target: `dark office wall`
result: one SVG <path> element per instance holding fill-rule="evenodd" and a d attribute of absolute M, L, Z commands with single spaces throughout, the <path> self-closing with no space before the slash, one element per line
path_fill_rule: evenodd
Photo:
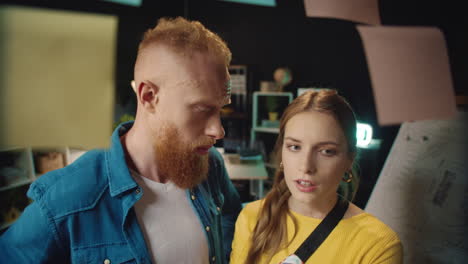
<path fill-rule="evenodd" d="M 233 64 L 246 64 L 251 72 L 251 79 L 249 90 L 259 90 L 260 80 L 273 80 L 273 72 L 277 67 L 286 66 L 293 70 L 293 82 L 285 88 L 295 93 L 298 87 L 324 87 L 335 88 L 350 101 L 360 121 L 371 124 L 374 128 L 375 138 L 382 139 L 382 145 L 378 151 L 362 150 L 360 165 L 363 179 L 356 203 L 361 206 L 365 205 L 389 152 L 399 126 L 378 126 L 376 113 L 367 65 L 360 37 L 354 26 L 359 23 L 335 19 L 317 18 L 306 18 L 302 0 L 277 0 L 277 7 L 264 7 L 218 1 L 207 1 L 188 1 L 187 18 L 201 20 L 206 26 L 221 35 L 228 43 L 233 53 Z M 380 0 L 380 13 L 383 25 L 414 26 L 436 26 L 445 34 L 456 94 L 467 95 L 468 75 L 464 74 L 467 69 L 467 53 L 465 49 L 468 39 L 461 29 L 468 24 L 463 14 L 457 14 L 457 7 L 442 1 L 428 1 L 416 3 L 400 0 Z"/>
<path fill-rule="evenodd" d="M 136 107 L 133 93 L 130 87 L 130 82 L 133 78 L 133 67 L 136 56 L 137 47 L 145 30 L 155 25 L 158 18 L 165 16 L 183 16 L 184 8 L 184 0 L 161 1 L 155 0 L 145 0 L 140 7 L 124 5 L 101 0 L 72 0 L 62 1 L 40 0 L 0 0 L 0 5 L 10 5 L 30 7 L 47 8 L 61 10 L 113 15 L 118 16 L 118 23 L 116 49 L 116 59 L 117 63 L 115 67 L 116 93 L 116 104 L 119 106 L 125 106 L 130 111 Z"/>
<path fill-rule="evenodd" d="M 338 19 L 306 18 L 303 0 L 276 0 L 277 7 L 266 7 L 215 0 L 176 0 L 168 1 L 144 0 L 141 7 L 132 7 L 99 0 L 63 1 L 29 0 L 5 0 L 0 3 L 118 15 L 119 19 L 116 74 L 118 102 L 124 104 L 133 96 L 129 87 L 129 81 L 132 77 L 137 44 L 145 30 L 154 25 L 159 17 L 179 15 L 202 21 L 208 27 L 222 36 L 228 43 L 233 53 L 233 64 L 246 64 L 253 73 L 250 89 L 257 90 L 260 80 L 272 80 L 273 71 L 280 66 L 290 67 L 293 72 L 293 81 L 286 89 L 293 91 L 299 87 L 319 86 L 336 88 L 352 102 L 360 119 L 376 125 L 376 118 L 368 72 L 360 39 L 354 27 L 355 23 Z M 463 33 L 467 24 L 467 17 L 461 13 L 462 9 L 452 3 L 434 0 L 419 2 L 400 0 L 379 0 L 383 25 L 421 25 L 438 27 L 445 33 L 452 70 L 456 94 L 466 94 L 468 83 L 468 75 L 464 74 L 468 69 L 467 53 L 468 35 Z M 376 136 L 380 138 L 380 130 L 378 126 Z"/>
<path fill-rule="evenodd" d="M 119 19 L 117 44 L 116 87 L 116 112 L 135 111 L 135 99 L 129 84 L 133 77 L 133 67 L 138 43 L 144 31 L 148 28 L 154 26 L 158 18 L 164 16 L 184 16 L 191 19 L 199 20 L 226 40 L 233 53 L 233 64 L 243 64 L 249 66 L 249 91 L 258 90 L 260 80 L 272 80 L 273 71 L 282 65 L 291 68 L 293 73 L 293 82 L 285 88 L 295 93 L 297 88 L 313 86 L 335 88 L 351 102 L 360 121 L 371 123 L 375 130 L 375 137 L 383 140 L 380 150 L 367 156 L 365 160 L 372 160 L 372 165 L 363 165 L 363 170 L 375 172 L 362 189 L 369 193 L 386 158 L 398 130 L 399 126 L 380 127 L 377 123 L 374 101 L 362 44 L 353 22 L 335 19 L 317 18 L 306 18 L 303 0 L 277 0 L 277 7 L 266 7 L 234 3 L 216 0 L 176 0 L 168 1 L 144 0 L 141 7 L 131 7 L 98 0 L 62 1 L 16 0 L 1 3 L 118 15 Z M 380 10 L 383 25 L 412 25 L 435 26 L 441 29 L 446 39 L 455 91 L 460 95 L 467 95 L 468 77 L 468 63 L 467 58 L 468 36 L 465 32 L 468 17 L 461 13 L 464 10 L 451 1 L 431 1 L 379 0 Z"/>
<path fill-rule="evenodd" d="M 360 162 L 362 183 L 356 199 L 357 205 L 364 207 L 375 183 L 381 167 L 386 157 L 398 127 L 386 128 L 380 128 L 377 124 L 376 115 L 371 86 L 361 40 L 353 22 L 335 19 L 306 18 L 303 1 L 277 1 L 277 7 L 264 7 L 214 1 L 203 1 L 195 3 L 189 2 L 188 17 L 200 21 L 223 37 L 229 45 L 233 53 L 233 64 L 246 64 L 251 72 L 250 91 L 259 90 L 259 81 L 264 80 L 273 80 L 273 72 L 278 67 L 286 66 L 292 70 L 293 76 L 293 82 L 285 88 L 295 94 L 298 87 L 318 87 L 335 88 L 350 101 L 360 121 L 372 124 L 376 131 L 376 138 L 383 139 L 382 148 L 378 151 L 363 151 Z M 268 135 L 259 137 L 268 145 L 273 145 L 275 138 Z"/>

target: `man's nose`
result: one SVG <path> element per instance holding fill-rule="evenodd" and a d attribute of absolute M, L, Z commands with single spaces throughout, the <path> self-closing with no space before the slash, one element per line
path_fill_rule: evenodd
<path fill-rule="evenodd" d="M 210 119 L 206 128 L 206 135 L 217 140 L 224 138 L 225 132 L 225 131 L 222 125 L 221 120 L 219 116 L 215 116 L 217 117 L 213 117 Z"/>

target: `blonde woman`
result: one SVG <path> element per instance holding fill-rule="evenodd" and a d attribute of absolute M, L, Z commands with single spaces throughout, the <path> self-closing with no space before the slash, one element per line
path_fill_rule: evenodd
<path fill-rule="evenodd" d="M 231 264 L 275 263 L 402 263 L 402 246 L 397 234 L 380 220 L 349 202 L 343 212 L 342 216 L 326 238 L 308 258 L 290 262 L 296 251 L 336 205 L 342 200 L 352 199 L 353 193 L 345 191 L 356 187 L 346 188 L 353 184 L 357 186 L 356 173 L 353 173 L 353 165 L 356 155 L 356 120 L 352 109 L 345 99 L 332 90 L 306 92 L 292 102 L 285 111 L 281 119 L 280 130 L 276 145 L 278 170 L 271 190 L 264 199 L 247 204 L 237 219 L 231 257 Z M 340 192 L 344 197 L 337 192 L 341 184 L 345 192 Z"/>

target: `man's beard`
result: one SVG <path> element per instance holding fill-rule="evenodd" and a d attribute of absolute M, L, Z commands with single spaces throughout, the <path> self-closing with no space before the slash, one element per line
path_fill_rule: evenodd
<path fill-rule="evenodd" d="M 167 124 L 162 127 L 161 131 L 156 138 L 155 146 L 156 162 L 158 168 L 158 172 L 163 178 L 172 182 L 180 188 L 185 189 L 193 188 L 207 178 L 208 170 L 209 169 L 208 154 L 202 155 L 196 153 L 196 148 L 201 146 L 214 145 L 215 140 L 207 137 L 188 143 L 182 141 L 180 133 L 173 124 Z"/>

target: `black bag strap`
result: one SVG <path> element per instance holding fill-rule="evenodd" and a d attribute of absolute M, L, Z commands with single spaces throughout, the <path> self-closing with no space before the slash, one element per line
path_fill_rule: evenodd
<path fill-rule="evenodd" d="M 347 209 L 348 209 L 349 203 L 346 199 L 341 198 L 339 195 L 337 202 L 333 208 L 326 216 L 317 227 L 301 245 L 296 251 L 295 254 L 297 256 L 305 263 L 310 257 L 329 235 L 338 223 L 343 217 Z"/>

